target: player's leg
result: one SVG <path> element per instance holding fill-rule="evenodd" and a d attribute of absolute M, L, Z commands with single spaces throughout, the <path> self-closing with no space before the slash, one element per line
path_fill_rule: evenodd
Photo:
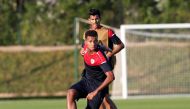
<path fill-rule="evenodd" d="M 109 92 L 109 87 L 107 90 L 107 94 L 105 96 L 100 108 L 98 109 L 117 109 L 117 108 L 114 102 L 110 99 Z M 112 69 L 113 70 L 115 66 L 116 62 L 116 56 L 112 56 L 109 60 L 110 65 Z"/>
<path fill-rule="evenodd" d="M 77 109 L 75 98 L 77 94 L 77 91 L 74 89 L 69 89 L 67 93 L 67 109 Z"/>
<path fill-rule="evenodd" d="M 104 103 L 102 102 L 99 109 L 106 109 Z"/>
<path fill-rule="evenodd" d="M 67 109 L 76 109 L 77 108 L 76 104 L 76 100 L 80 99 L 81 98 L 85 98 L 87 94 L 86 90 L 85 92 L 86 88 L 85 90 L 86 86 L 85 83 L 86 83 L 84 79 L 81 79 L 80 81 L 70 87 L 67 93 Z"/>
<path fill-rule="evenodd" d="M 86 109 L 99 109 L 101 104 L 102 103 L 105 96 L 107 92 L 107 89 L 109 88 L 105 88 L 103 89 L 94 96 L 92 100 L 87 100 L 87 104 Z M 94 79 L 88 79 L 86 82 L 86 88 L 88 93 L 89 93 L 97 89 L 102 83 L 101 81 L 98 81 Z"/>
<path fill-rule="evenodd" d="M 102 104 L 105 106 L 105 109 L 117 109 L 117 108 L 113 101 L 110 99 L 109 94 L 105 94 L 107 95 L 105 96 Z"/>
<path fill-rule="evenodd" d="M 106 94 L 104 94 L 101 92 L 99 92 L 92 100 L 88 100 L 87 102 L 87 106 L 86 109 L 99 109 L 100 106 L 102 102 L 105 95 Z"/>

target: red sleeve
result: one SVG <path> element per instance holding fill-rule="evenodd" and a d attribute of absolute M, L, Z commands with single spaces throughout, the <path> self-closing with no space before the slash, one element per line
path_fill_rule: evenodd
<path fill-rule="evenodd" d="M 106 62 L 106 59 L 103 54 L 99 51 L 97 53 L 99 57 L 100 61 L 100 64 L 102 64 Z"/>
<path fill-rule="evenodd" d="M 108 36 L 110 39 L 113 35 L 114 37 L 114 33 L 115 34 L 113 30 L 109 29 L 108 30 Z"/>

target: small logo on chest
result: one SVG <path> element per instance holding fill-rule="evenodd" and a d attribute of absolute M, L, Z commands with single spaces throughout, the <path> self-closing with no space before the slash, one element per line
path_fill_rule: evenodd
<path fill-rule="evenodd" d="M 92 59 L 90 60 L 91 64 L 94 64 L 96 62 L 94 61 L 96 60 Z"/>

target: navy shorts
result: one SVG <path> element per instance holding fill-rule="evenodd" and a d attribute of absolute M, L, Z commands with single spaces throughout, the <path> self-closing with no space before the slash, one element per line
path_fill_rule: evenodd
<path fill-rule="evenodd" d="M 74 89 L 78 92 L 75 98 L 75 100 L 77 100 L 81 98 L 86 98 L 86 97 L 88 94 L 89 93 L 93 91 L 99 87 L 102 82 L 98 81 L 94 79 L 92 79 L 82 78 L 80 81 L 70 87 L 70 89 Z M 88 100 L 87 103 L 86 109 L 99 109 L 100 106 L 102 102 L 104 97 L 105 97 L 107 90 L 107 86 L 106 88 L 99 92 L 92 100 Z"/>
<path fill-rule="evenodd" d="M 84 68 L 81 74 L 81 77 L 85 79 L 86 78 L 85 73 L 86 75 L 86 70 Z M 109 86 L 107 86 L 104 91 L 107 93 L 105 94 L 109 94 Z"/>

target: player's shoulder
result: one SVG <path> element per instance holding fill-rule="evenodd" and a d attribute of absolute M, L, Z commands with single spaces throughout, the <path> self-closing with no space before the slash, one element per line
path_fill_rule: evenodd
<path fill-rule="evenodd" d="M 101 26 L 101 30 L 103 31 L 107 31 L 109 35 L 110 34 L 114 34 L 114 30 L 110 28 L 103 26 Z"/>
<path fill-rule="evenodd" d="M 107 28 L 109 38 L 110 38 L 115 35 L 115 31 L 114 33 L 113 29 L 109 28 Z"/>
<path fill-rule="evenodd" d="M 98 50 L 96 54 L 97 54 L 101 62 L 102 63 L 103 63 L 107 61 L 105 53 L 101 50 Z"/>
<path fill-rule="evenodd" d="M 103 26 L 101 26 L 101 28 L 102 30 L 113 31 L 113 29 Z"/>
<path fill-rule="evenodd" d="M 104 57 L 104 54 L 102 49 L 100 49 L 96 52 L 99 56 Z"/>
<path fill-rule="evenodd" d="M 102 26 L 101 25 L 101 29 L 104 30 L 108 30 L 109 28 Z"/>

